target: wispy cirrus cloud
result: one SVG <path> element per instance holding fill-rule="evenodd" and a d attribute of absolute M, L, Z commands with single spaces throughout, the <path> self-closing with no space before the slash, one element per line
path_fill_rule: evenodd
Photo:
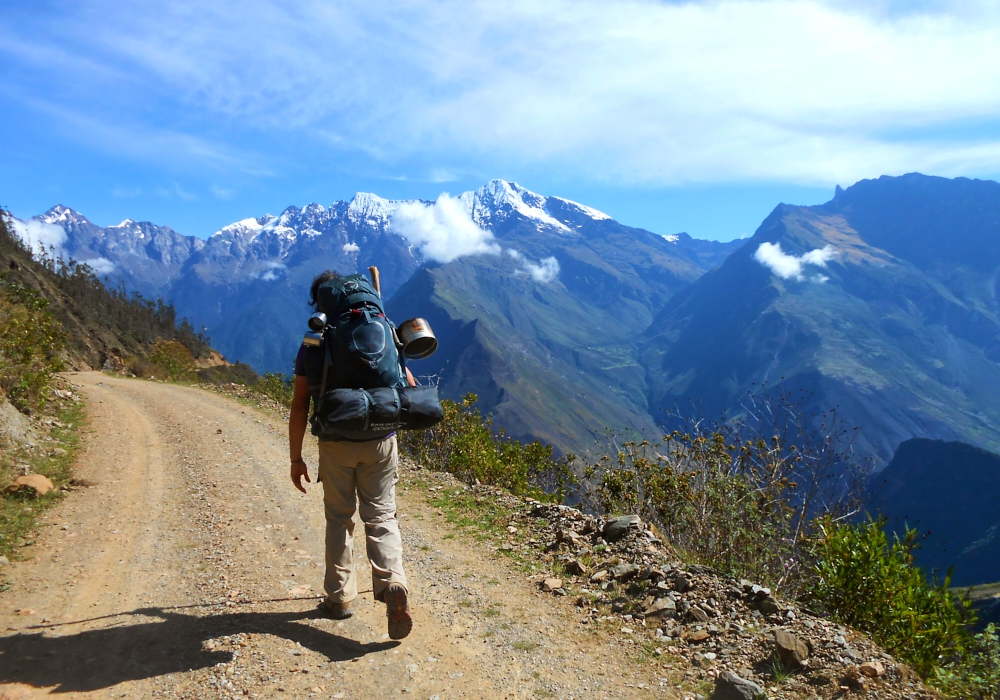
<path fill-rule="evenodd" d="M 223 0 L 209 4 L 183 0 L 166 4 L 94 2 L 54 16 L 30 16 L 31 41 L 7 19 L 4 36 L 19 37 L 0 48 L 23 69 L 5 73 L 21 95 L 39 72 L 59 84 L 59 97 L 80 96 L 74 107 L 110 131 L 126 133 L 125 146 L 139 158 L 181 151 L 191 162 L 235 160 L 232 167 L 263 165 L 247 155 L 266 142 L 272 160 L 284 157 L 280 144 L 290 137 L 363 153 L 385 162 L 446 163 L 467 171 L 495 172 L 501 168 L 544 167 L 592 179 L 661 184 L 759 179 L 823 183 L 918 169 L 946 175 L 1000 171 L 1000 92 L 983 87 L 1000 84 L 1000 13 L 989 3 L 727 0 L 703 2 L 516 0 L 506 3 L 313 1 Z M 113 110 L 92 96 L 114 94 Z M 34 100 L 54 102 L 51 95 L 30 94 Z M 158 136 L 143 144 L 146 131 Z"/>

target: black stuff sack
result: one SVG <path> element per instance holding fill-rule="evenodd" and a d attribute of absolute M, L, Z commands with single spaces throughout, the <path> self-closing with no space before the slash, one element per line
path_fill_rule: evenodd
<path fill-rule="evenodd" d="M 361 441 L 384 438 L 399 430 L 420 430 L 432 427 L 444 418 L 436 386 L 381 387 L 368 389 L 353 389 L 339 388 L 327 392 L 312 417 L 312 433 L 322 440 L 338 440 Z"/>

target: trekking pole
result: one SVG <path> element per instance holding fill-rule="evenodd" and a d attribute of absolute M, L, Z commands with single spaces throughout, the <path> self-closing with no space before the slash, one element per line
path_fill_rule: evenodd
<path fill-rule="evenodd" d="M 368 268 L 372 281 L 372 283 L 380 299 L 381 298 L 380 285 L 380 278 L 378 268 L 375 266 L 369 266 Z"/>

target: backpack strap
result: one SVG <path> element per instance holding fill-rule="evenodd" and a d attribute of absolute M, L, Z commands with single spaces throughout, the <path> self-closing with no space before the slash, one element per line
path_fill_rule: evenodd
<path fill-rule="evenodd" d="M 315 414 L 319 414 L 321 408 L 326 396 L 326 388 L 329 368 L 332 362 L 330 352 L 330 343 L 329 339 L 325 339 L 324 346 L 325 344 L 324 363 L 322 377 L 320 388 L 320 397 L 314 409 Z"/>

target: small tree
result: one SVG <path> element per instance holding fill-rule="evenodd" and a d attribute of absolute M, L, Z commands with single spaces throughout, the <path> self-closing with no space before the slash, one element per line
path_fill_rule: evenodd
<path fill-rule="evenodd" d="M 914 565 L 913 551 L 917 546 L 918 532 L 907 528 L 903 539 L 895 536 L 891 545 L 885 533 L 886 519 L 870 520 L 860 525 L 839 524 L 826 517 L 819 524 L 818 534 L 813 544 L 815 578 L 807 595 L 836 620 L 866 632 L 877 642 L 912 665 L 924 678 L 933 673 L 945 657 L 964 655 L 970 640 L 968 629 L 976 621 L 969 599 L 957 600 L 949 590 L 951 571 L 941 583 L 928 581 L 924 572 Z"/>
<path fill-rule="evenodd" d="M 158 340 L 155 344 L 149 358 L 150 363 L 167 379 L 174 380 L 190 379 L 194 375 L 196 366 L 193 355 L 189 349 L 179 341 L 173 340 Z"/>

